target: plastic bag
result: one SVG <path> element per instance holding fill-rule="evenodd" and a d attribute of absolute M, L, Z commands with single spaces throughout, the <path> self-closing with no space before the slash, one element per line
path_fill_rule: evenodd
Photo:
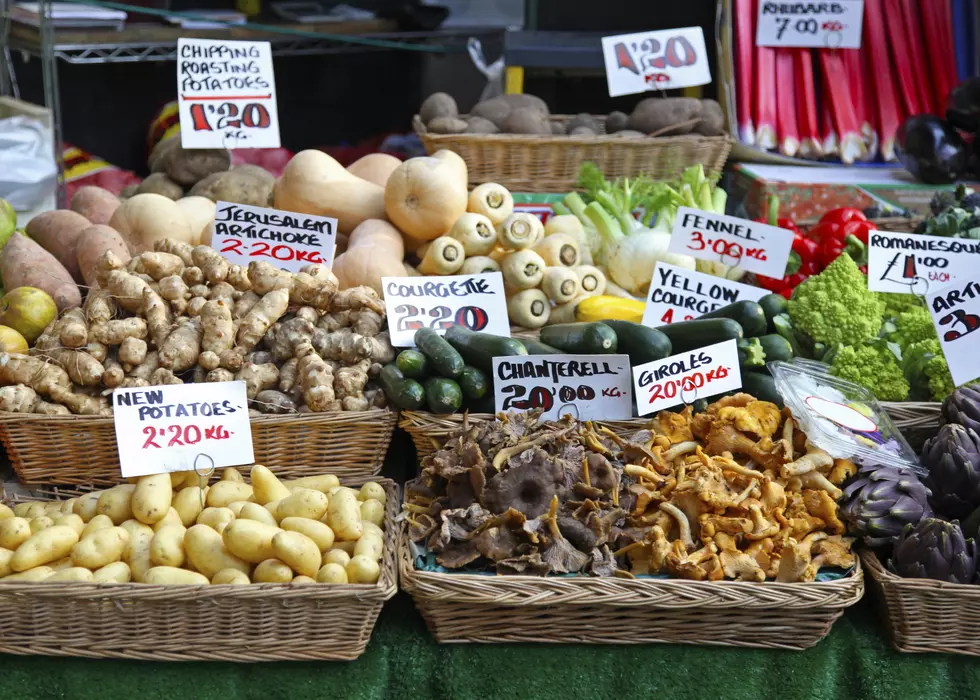
<path fill-rule="evenodd" d="M 29 211 L 38 208 L 45 200 L 53 195 L 57 187 L 57 167 L 54 159 L 49 132 L 40 121 L 23 115 L 0 120 L 0 198 L 7 200 L 16 211 Z"/>
<path fill-rule="evenodd" d="M 483 51 L 481 42 L 477 38 L 470 37 L 467 42 L 467 50 L 475 67 L 486 76 L 488 82 L 481 94 L 480 101 L 484 101 L 503 94 L 504 90 L 503 80 L 505 65 L 503 55 L 488 66 Z"/>

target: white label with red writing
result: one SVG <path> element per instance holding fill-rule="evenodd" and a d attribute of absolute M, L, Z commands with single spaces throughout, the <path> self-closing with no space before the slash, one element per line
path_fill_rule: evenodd
<path fill-rule="evenodd" d="M 382 277 L 382 283 L 391 342 L 394 347 L 415 347 L 415 331 L 428 327 L 441 335 L 451 326 L 460 325 L 475 331 L 510 337 L 510 326 L 501 272 L 479 274 L 424 277 Z"/>
<path fill-rule="evenodd" d="M 768 294 L 767 290 L 672 265 L 658 261 L 655 266 L 642 321 L 643 325 L 655 327 L 694 319 L 727 305 L 744 300 L 757 301 Z"/>
<path fill-rule="evenodd" d="M 980 243 L 974 240 L 925 235 L 870 231 L 868 244 L 868 287 L 873 291 L 915 294 L 921 296 L 944 287 L 959 280 L 969 279 L 975 272 L 980 261 Z"/>
<path fill-rule="evenodd" d="M 801 2 L 761 0 L 758 4 L 756 46 L 859 49 L 861 45 L 864 8 L 864 0 L 838 0 L 831 2 Z"/>
<path fill-rule="evenodd" d="M 977 344 L 980 333 L 975 336 L 971 334 L 980 329 L 980 279 L 975 277 L 971 279 L 961 280 L 926 296 L 926 301 L 944 354 L 955 385 L 960 386 L 980 377 L 980 354 L 977 350 Z"/>
<path fill-rule="evenodd" d="M 634 367 L 632 371 L 638 414 L 643 416 L 665 409 L 739 389 L 742 385 L 736 341 L 730 340 Z"/>
<path fill-rule="evenodd" d="M 295 272 L 312 263 L 332 266 L 336 244 L 336 219 L 218 201 L 212 231 L 211 246 L 230 262 L 247 267 L 251 261 L 264 261 L 283 269 Z"/>
<path fill-rule="evenodd" d="M 702 27 L 687 27 L 677 29 L 650 31 L 601 38 L 609 95 L 613 97 L 650 91 L 662 91 L 711 83 L 711 75 Z"/>
<path fill-rule="evenodd" d="M 542 409 L 542 419 L 557 420 L 568 413 L 580 420 L 609 420 L 628 419 L 632 417 L 631 375 L 629 357 L 625 355 L 541 355 L 535 356 L 493 357 L 495 411 L 521 411 Z"/>
<path fill-rule="evenodd" d="M 687 207 L 679 207 L 674 223 L 668 252 L 679 254 L 721 263 L 761 275 L 778 279 L 784 276 L 793 241 L 793 233 L 788 230 L 740 218 L 715 214 Z"/>
<path fill-rule="evenodd" d="M 179 38 L 178 42 L 177 73 L 181 144 L 186 149 L 225 148 L 280 148 L 280 139 L 274 74 L 270 42 L 233 41 Z"/>
<path fill-rule="evenodd" d="M 213 469 L 254 463 L 245 381 L 155 386 L 115 389 L 112 395 L 114 422 L 122 476 L 128 478 L 162 473 L 195 470 L 203 474 Z"/>

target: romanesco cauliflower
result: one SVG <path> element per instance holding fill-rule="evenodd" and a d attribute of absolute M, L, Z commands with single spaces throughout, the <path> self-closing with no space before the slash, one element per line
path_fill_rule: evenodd
<path fill-rule="evenodd" d="M 908 398 L 910 387 L 897 358 L 884 342 L 880 342 L 840 347 L 833 356 L 831 371 L 833 375 L 858 384 L 868 389 L 881 401 L 902 401 Z"/>
<path fill-rule="evenodd" d="M 925 304 L 922 298 L 911 294 L 881 292 L 877 294 L 879 298 L 885 305 L 884 314 L 884 318 L 893 318 L 898 316 L 902 312 L 920 308 L 925 309 Z"/>
<path fill-rule="evenodd" d="M 933 333 L 933 337 L 909 345 L 903 352 L 903 372 L 911 387 L 911 399 L 918 400 L 943 401 L 955 388 L 946 360 L 937 337 Z"/>
<path fill-rule="evenodd" d="M 815 341 L 831 347 L 839 345 L 856 346 L 876 337 L 881 327 L 885 305 L 874 292 L 868 291 L 867 280 L 850 256 L 841 255 L 822 272 L 809 278 L 798 286 L 788 304 L 788 312 L 794 327 L 811 337 Z"/>
<path fill-rule="evenodd" d="M 889 340 L 898 344 L 904 353 L 906 348 L 913 344 L 928 340 L 936 340 L 937 336 L 930 313 L 925 307 L 916 307 L 899 313 L 894 321 L 896 330 L 888 336 Z"/>

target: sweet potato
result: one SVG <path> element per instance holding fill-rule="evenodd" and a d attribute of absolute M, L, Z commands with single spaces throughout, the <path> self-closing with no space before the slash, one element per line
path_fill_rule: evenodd
<path fill-rule="evenodd" d="M 35 241 L 58 260 L 77 282 L 83 280 L 77 260 L 76 251 L 79 237 L 83 231 L 91 226 L 90 222 L 82 215 L 70 210 L 53 210 L 37 215 L 28 222 L 25 232 Z"/>
<path fill-rule="evenodd" d="M 59 262 L 57 258 L 31 239 L 19 233 L 15 233 L 0 252 L 0 274 L 7 289 L 12 289 L 23 286 L 35 287 L 45 291 L 52 297 L 60 311 L 81 305 L 81 294 L 69 271 Z"/>
<path fill-rule="evenodd" d="M 71 210 L 81 214 L 93 225 L 104 225 L 108 223 L 112 215 L 121 202 L 119 198 L 111 192 L 100 187 L 94 186 L 84 186 L 77 190 L 71 200 L 70 205 Z"/>
<path fill-rule="evenodd" d="M 99 225 L 91 226 L 83 231 L 79 237 L 76 252 L 77 263 L 85 284 L 90 287 L 97 285 L 96 262 L 106 250 L 111 250 L 126 265 L 131 258 L 128 246 L 117 231 L 107 225 Z"/>

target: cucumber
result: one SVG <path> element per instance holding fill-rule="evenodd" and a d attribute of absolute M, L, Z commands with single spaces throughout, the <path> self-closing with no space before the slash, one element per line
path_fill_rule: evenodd
<path fill-rule="evenodd" d="M 784 405 L 783 401 L 779 393 L 776 389 L 775 381 L 769 374 L 760 372 L 750 372 L 741 373 L 742 385 L 741 391 L 750 394 L 759 400 L 768 401 L 775 404 L 781 409 Z"/>
<path fill-rule="evenodd" d="M 529 355 L 545 355 L 562 354 L 562 351 L 535 339 L 521 338 L 520 341 L 526 349 Z"/>
<path fill-rule="evenodd" d="M 725 318 L 715 319 L 698 319 L 662 326 L 658 328 L 671 341 L 673 354 L 685 352 L 729 340 L 739 340 L 745 336 L 742 327 L 733 320 Z"/>
<path fill-rule="evenodd" d="M 428 367 L 428 363 L 427 359 L 423 353 L 412 349 L 407 349 L 400 352 L 396 359 L 395 364 L 405 377 L 413 379 L 421 379 L 427 375 Z"/>
<path fill-rule="evenodd" d="M 462 326 L 455 325 L 448 328 L 445 335 L 445 340 L 465 359 L 465 363 L 481 370 L 486 373 L 492 373 L 492 357 L 527 355 L 528 351 L 521 342 L 515 339 L 489 334 L 474 332 Z"/>
<path fill-rule="evenodd" d="M 448 414 L 456 412 L 461 408 L 463 397 L 459 384 L 453 380 L 441 377 L 427 379 L 424 385 L 426 402 L 431 412 L 438 414 Z"/>
<path fill-rule="evenodd" d="M 720 308 L 699 317 L 699 319 L 726 318 L 736 321 L 742 327 L 745 337 L 754 337 L 767 333 L 767 318 L 761 305 L 756 302 L 748 300 L 743 300 Z"/>
<path fill-rule="evenodd" d="M 468 365 L 464 367 L 462 375 L 458 381 L 459 386 L 465 398 L 473 400 L 482 398 L 488 392 L 489 384 L 487 376 L 480 370 L 474 367 Z"/>
<path fill-rule="evenodd" d="M 760 368 L 764 368 L 767 357 L 758 338 L 744 338 L 737 341 L 737 349 L 740 366 L 745 369 Z"/>
<path fill-rule="evenodd" d="M 600 322 L 578 322 L 576 323 L 559 324 L 543 327 L 540 331 L 539 336 L 541 341 L 555 347 L 564 352 L 572 354 L 611 354 L 616 353 L 618 345 L 616 332 L 610 326 Z"/>
<path fill-rule="evenodd" d="M 456 379 L 461 376 L 465 363 L 459 352 L 448 342 L 431 329 L 423 328 L 416 331 L 415 342 L 418 350 L 425 354 L 435 371 L 440 375 L 447 378 Z"/>
<path fill-rule="evenodd" d="M 408 410 L 416 410 L 422 407 L 425 401 L 425 395 L 422 385 L 413 379 L 406 378 L 394 363 L 384 367 L 378 377 L 387 399 L 400 408 Z"/>
<path fill-rule="evenodd" d="M 763 297 L 757 302 L 762 308 L 767 320 L 767 328 L 769 333 L 777 332 L 773 320 L 776 316 L 787 312 L 788 308 L 788 300 L 780 294 L 773 293 Z"/>
<path fill-rule="evenodd" d="M 668 357 L 672 354 L 672 346 L 670 340 L 658 329 L 651 328 L 634 322 L 622 320 L 607 320 L 602 322 L 613 329 L 617 337 L 618 352 L 629 355 L 631 365 L 635 366 Z"/>
<path fill-rule="evenodd" d="M 775 361 L 782 361 L 787 362 L 791 361 L 794 356 L 793 349 L 791 343 L 782 336 L 778 334 L 769 334 L 758 337 L 758 340 L 762 346 L 765 356 L 766 362 Z"/>

